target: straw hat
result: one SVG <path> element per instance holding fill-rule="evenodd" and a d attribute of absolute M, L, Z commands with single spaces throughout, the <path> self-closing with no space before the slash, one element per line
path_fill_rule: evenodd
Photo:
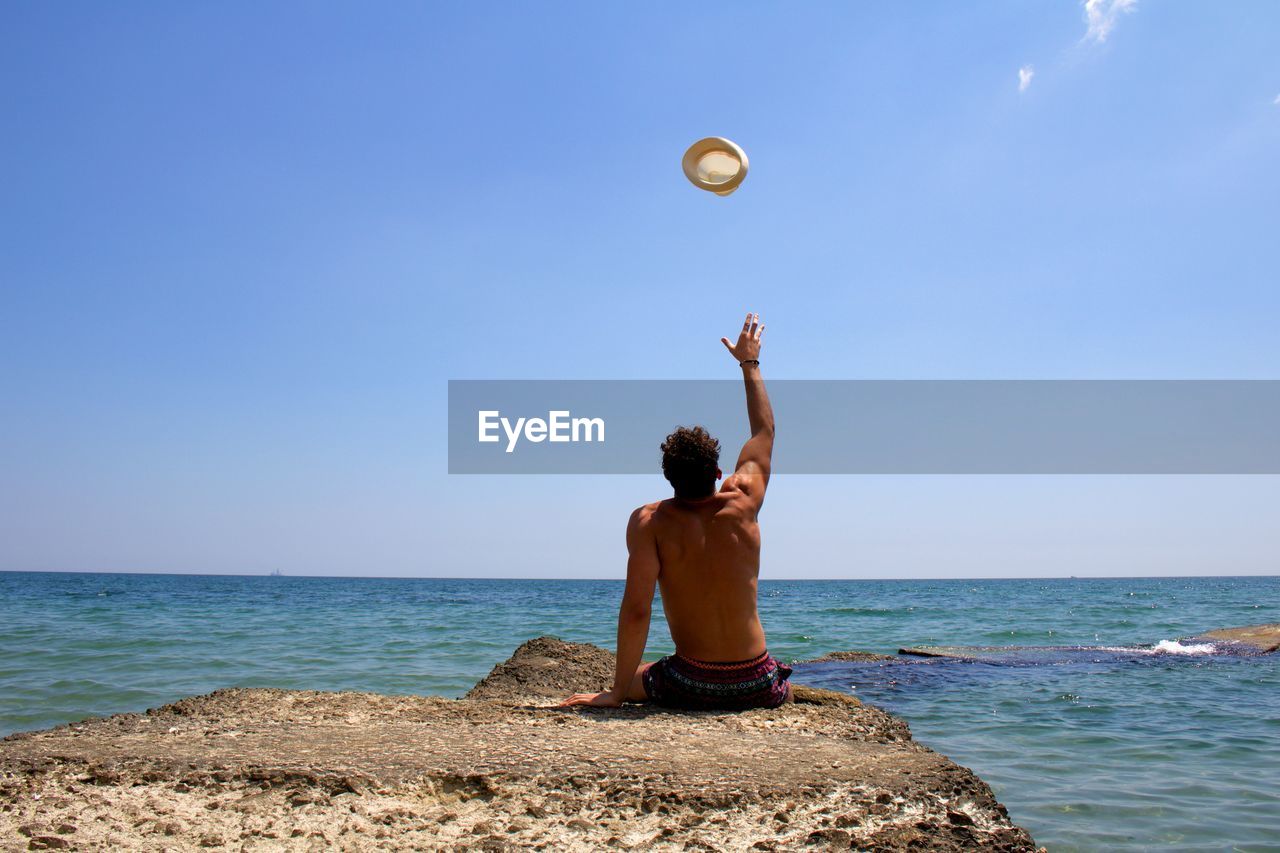
<path fill-rule="evenodd" d="M 729 140 L 719 137 L 707 137 L 696 142 L 687 149 L 682 160 L 682 168 L 687 178 L 698 188 L 726 196 L 734 192 L 746 177 L 748 169 L 748 159 L 741 147 Z"/>

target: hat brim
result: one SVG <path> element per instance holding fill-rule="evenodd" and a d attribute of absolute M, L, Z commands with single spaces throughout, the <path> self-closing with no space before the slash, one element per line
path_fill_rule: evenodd
<path fill-rule="evenodd" d="M 743 149 L 731 141 L 720 137 L 707 137 L 692 144 L 685 153 L 682 159 L 682 168 L 689 181 L 699 188 L 723 196 L 729 195 L 744 181 L 748 170 L 748 159 Z M 697 166 L 702 157 L 711 152 L 721 152 L 736 160 L 739 165 L 738 171 L 726 181 L 715 183 L 704 180 L 698 174 Z"/>

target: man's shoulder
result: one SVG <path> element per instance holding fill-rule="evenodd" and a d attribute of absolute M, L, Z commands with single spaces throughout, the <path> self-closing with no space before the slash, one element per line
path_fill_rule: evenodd
<path fill-rule="evenodd" d="M 634 510 L 631 516 L 631 523 L 641 528 L 650 526 L 654 519 L 663 502 L 660 500 L 640 506 Z"/>

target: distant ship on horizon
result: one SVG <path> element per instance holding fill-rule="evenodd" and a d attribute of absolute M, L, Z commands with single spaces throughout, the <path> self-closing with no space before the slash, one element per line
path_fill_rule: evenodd
<path fill-rule="evenodd" d="M 269 573 L 269 577 L 282 577 L 283 573 L 281 570 L 277 569 Z"/>

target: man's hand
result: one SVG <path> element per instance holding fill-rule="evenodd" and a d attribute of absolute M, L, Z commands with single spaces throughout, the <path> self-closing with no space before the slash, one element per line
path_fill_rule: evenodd
<path fill-rule="evenodd" d="M 761 337 L 765 327 L 760 322 L 758 314 L 748 313 L 736 344 L 731 344 L 728 338 L 721 338 L 722 342 L 732 355 L 740 362 L 754 359 L 758 360 L 761 347 Z"/>
<path fill-rule="evenodd" d="M 620 707 L 624 701 L 612 690 L 599 693 L 576 693 L 561 702 L 557 707 L 564 708 L 579 705 L 585 705 L 593 707 Z"/>

